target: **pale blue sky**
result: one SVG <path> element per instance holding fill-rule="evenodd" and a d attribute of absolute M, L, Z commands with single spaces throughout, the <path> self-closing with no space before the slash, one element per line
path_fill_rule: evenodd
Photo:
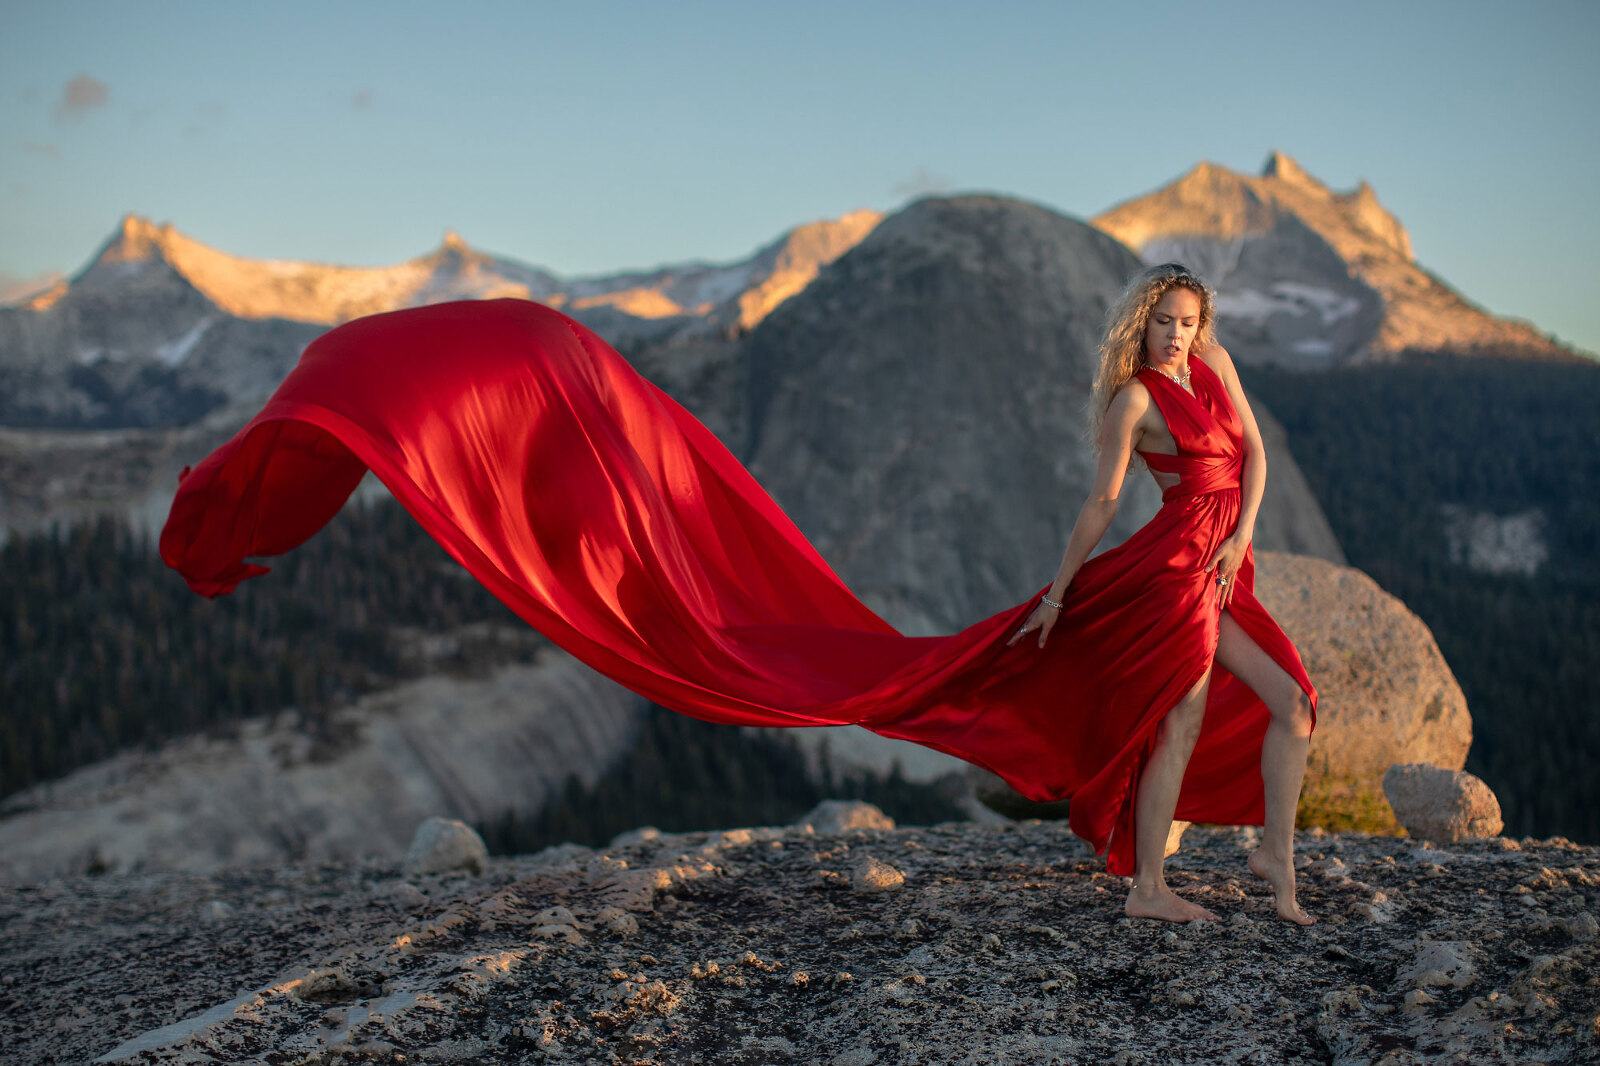
<path fill-rule="evenodd" d="M 1600 3 L 1107 4 L 902 2 L 682 3 L 97 3 L 0 0 L 0 281 L 79 269 L 129 210 L 236 254 L 364 264 L 392 263 L 429 250 L 452 227 L 474 246 L 567 273 L 742 256 L 794 224 L 863 207 L 889 209 L 924 191 L 986 190 L 1023 197 L 1083 218 L 1173 179 L 1201 159 L 1252 172 L 1278 147 L 1337 189 L 1366 178 L 1411 231 L 1420 262 L 1493 312 L 1523 317 L 1569 341 L 1600 352 L 1596 189 L 1600 182 Z"/>

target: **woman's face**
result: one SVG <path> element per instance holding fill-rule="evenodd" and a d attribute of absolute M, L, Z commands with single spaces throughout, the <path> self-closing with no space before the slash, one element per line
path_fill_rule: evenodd
<path fill-rule="evenodd" d="M 1145 336 L 1145 353 L 1147 361 L 1153 364 L 1169 364 L 1185 361 L 1198 328 L 1201 312 L 1201 303 L 1197 294 L 1187 288 L 1175 287 L 1162 296 L 1150 313 Z"/>

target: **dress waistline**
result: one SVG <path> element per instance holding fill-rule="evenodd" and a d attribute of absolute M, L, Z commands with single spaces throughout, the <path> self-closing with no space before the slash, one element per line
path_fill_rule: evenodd
<path fill-rule="evenodd" d="M 1180 499 L 1239 489 L 1241 485 L 1242 458 L 1236 457 L 1199 457 L 1140 452 L 1152 470 L 1179 475 L 1181 481 L 1163 490 L 1162 503 Z"/>

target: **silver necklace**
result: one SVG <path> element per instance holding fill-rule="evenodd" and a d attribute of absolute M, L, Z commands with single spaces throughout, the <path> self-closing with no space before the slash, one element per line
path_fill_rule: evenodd
<path fill-rule="evenodd" d="M 1186 390 L 1190 387 L 1191 368 L 1186 365 L 1186 369 L 1181 376 L 1170 374 L 1160 368 L 1146 362 L 1145 365 L 1160 374 Z"/>

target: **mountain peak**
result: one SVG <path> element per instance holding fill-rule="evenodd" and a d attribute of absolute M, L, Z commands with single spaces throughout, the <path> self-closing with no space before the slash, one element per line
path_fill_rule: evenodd
<path fill-rule="evenodd" d="M 1179 177 L 1173 184 L 1180 187 L 1212 187 L 1220 181 L 1225 181 L 1236 177 L 1232 171 L 1206 160 L 1202 160 L 1194 165 L 1191 169 Z"/>
<path fill-rule="evenodd" d="M 1338 196 L 1352 222 L 1379 238 L 1410 262 L 1414 262 L 1414 253 L 1408 232 L 1398 219 L 1382 207 L 1372 186 L 1364 178 L 1356 190 Z"/>
<path fill-rule="evenodd" d="M 870 209 L 858 209 L 837 218 L 804 224 L 789 231 L 772 244 L 758 252 L 758 259 L 770 265 L 767 276 L 738 295 L 738 323 L 741 328 L 751 329 L 778 305 L 807 286 L 820 270 L 859 243 L 883 220 L 883 214 Z"/>
<path fill-rule="evenodd" d="M 436 249 L 418 261 L 426 268 L 441 276 L 461 275 L 483 270 L 494 271 L 498 267 L 491 256 L 473 249 L 454 229 L 448 229 Z"/>
<path fill-rule="evenodd" d="M 1150 263 L 1177 258 L 1198 267 L 1219 290 L 1219 313 L 1237 357 L 1260 362 L 1290 361 L 1306 366 L 1400 358 L 1406 352 L 1514 354 L 1543 359 L 1571 359 L 1575 355 L 1523 323 L 1494 318 L 1470 304 L 1446 284 L 1417 266 L 1406 227 L 1380 203 L 1369 182 L 1346 192 L 1334 192 L 1284 152 L 1274 150 L 1257 178 L 1202 163 L 1168 186 L 1119 205 L 1095 219 L 1095 225 L 1134 248 Z"/>
<path fill-rule="evenodd" d="M 106 245 L 99 258 L 111 262 L 127 262 L 161 258 L 175 232 L 170 222 L 157 225 L 147 218 L 130 212 L 124 215 L 114 236 Z"/>
<path fill-rule="evenodd" d="M 1308 173 L 1296 160 L 1279 150 L 1272 150 L 1262 169 L 1262 178 L 1277 178 L 1291 184 L 1317 189 L 1325 189 L 1322 183 Z"/>

